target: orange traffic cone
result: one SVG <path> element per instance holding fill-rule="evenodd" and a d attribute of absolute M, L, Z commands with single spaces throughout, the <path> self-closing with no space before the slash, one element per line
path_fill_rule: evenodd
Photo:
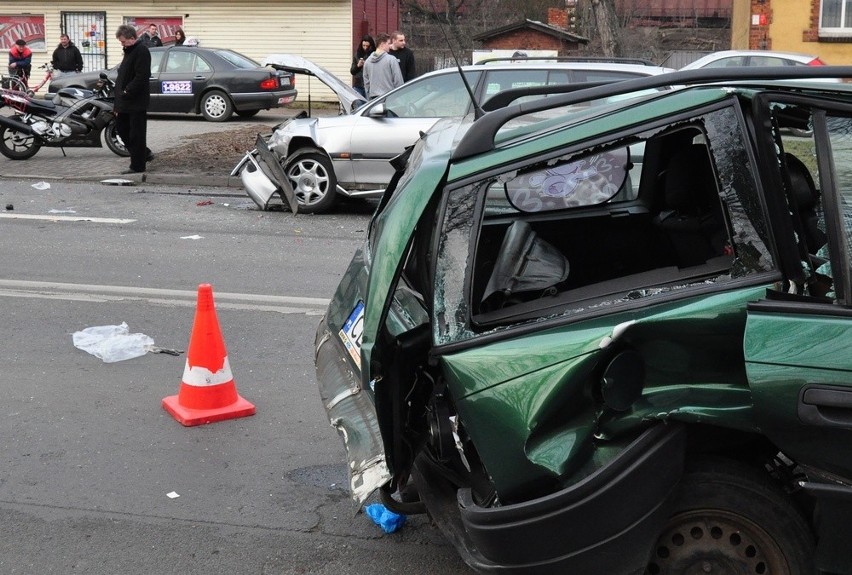
<path fill-rule="evenodd" d="M 162 401 L 163 406 L 177 421 L 186 426 L 192 426 L 252 415 L 256 412 L 255 406 L 238 395 L 232 374 L 216 313 L 210 284 L 201 284 L 198 289 L 197 308 L 187 354 L 187 360 L 178 395 L 165 397 Z"/>

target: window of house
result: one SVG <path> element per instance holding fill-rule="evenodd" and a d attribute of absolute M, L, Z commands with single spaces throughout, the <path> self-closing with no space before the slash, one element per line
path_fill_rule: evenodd
<path fill-rule="evenodd" d="M 820 19 L 819 34 L 822 36 L 843 36 L 852 35 L 852 0 L 822 0 L 820 6 Z"/>

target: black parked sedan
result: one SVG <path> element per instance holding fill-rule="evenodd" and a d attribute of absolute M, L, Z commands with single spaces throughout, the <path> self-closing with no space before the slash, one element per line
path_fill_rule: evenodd
<path fill-rule="evenodd" d="M 188 113 L 202 114 L 206 120 L 217 122 L 228 120 L 234 112 L 243 117 L 250 117 L 262 110 L 289 105 L 297 96 L 294 79 L 291 73 L 262 66 L 248 57 L 229 49 L 171 46 L 150 48 L 152 58 L 150 86 L 151 99 L 149 112 Z M 75 74 L 65 74 L 49 83 L 49 93 L 67 87 L 93 88 L 98 80 L 100 71 Z M 114 80 L 118 71 L 116 67 L 106 71 Z"/>

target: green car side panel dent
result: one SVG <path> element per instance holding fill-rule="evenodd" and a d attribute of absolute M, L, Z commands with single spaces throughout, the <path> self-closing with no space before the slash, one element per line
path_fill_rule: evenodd
<path fill-rule="evenodd" d="M 746 303 L 760 299 L 768 286 L 764 285 L 651 305 L 584 321 L 576 321 L 536 334 L 494 342 L 440 357 L 440 362 L 462 420 L 503 501 L 527 495 L 538 486 L 577 482 L 590 472 L 589 461 L 596 460 L 595 468 L 619 451 L 609 449 L 620 437 L 631 436 L 654 419 L 699 422 L 750 431 L 756 430 L 751 411 L 751 396 L 743 365 L 742 342 L 746 319 Z M 629 411 L 618 413 L 606 410 L 597 398 L 601 371 L 616 350 L 626 347 L 639 351 L 645 365 L 644 392 Z"/>
<path fill-rule="evenodd" d="M 787 454 L 798 461 L 847 476 L 852 475 L 852 377 L 852 350 L 852 316 L 844 315 L 807 314 L 807 307 L 793 314 L 749 312 L 745 343 L 746 367 L 754 398 L 755 412 L 764 432 Z M 806 393 L 829 392 L 828 400 L 811 400 Z"/>

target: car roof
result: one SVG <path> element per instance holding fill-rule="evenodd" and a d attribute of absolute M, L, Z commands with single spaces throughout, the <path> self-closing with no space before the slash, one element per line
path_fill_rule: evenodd
<path fill-rule="evenodd" d="M 674 71 L 673 69 L 634 63 L 574 61 L 547 61 L 529 59 L 505 63 L 494 62 L 472 64 L 461 67 L 466 72 L 479 71 L 535 69 L 586 71 L 621 71 L 638 76 L 650 76 Z M 365 99 L 346 82 L 328 70 L 312 61 L 299 55 L 286 53 L 268 54 L 262 64 L 299 74 L 304 74 L 318 78 L 336 93 L 345 111 L 351 110 L 353 102 Z M 458 68 L 450 67 L 422 74 L 418 79 L 458 72 Z"/>
<path fill-rule="evenodd" d="M 462 66 L 462 70 L 499 70 L 538 69 L 592 71 L 621 71 L 633 73 L 637 75 L 655 75 L 674 71 L 674 69 L 643 64 L 629 63 L 574 61 L 519 60 L 511 62 L 501 63 L 495 61 Z M 450 70 L 457 70 L 457 68 L 446 68 L 435 72 L 445 73 Z"/>
<path fill-rule="evenodd" d="M 843 93 L 846 98 L 852 91 L 852 84 L 840 83 L 828 83 L 820 80 L 826 78 L 852 78 L 852 66 L 825 66 L 809 67 L 774 66 L 770 67 L 749 67 L 700 69 L 677 71 L 662 75 L 633 79 L 586 88 L 581 87 L 573 93 L 564 93 L 565 86 L 553 85 L 553 96 L 521 104 L 513 104 L 495 110 L 474 121 L 452 154 L 455 159 L 461 159 L 487 152 L 495 148 L 495 137 L 502 126 L 517 117 L 542 111 L 605 98 L 628 96 L 620 104 L 620 109 L 635 106 L 635 100 L 628 98 L 632 94 L 645 94 L 649 97 L 657 98 L 672 93 L 679 93 L 699 87 L 712 87 L 725 94 L 732 89 L 741 89 L 744 93 L 762 89 L 781 89 L 785 88 L 822 93 Z M 650 95 L 648 90 L 672 86 L 673 91 L 662 91 Z M 589 108 L 586 113 L 599 114 L 600 110 Z"/>
<path fill-rule="evenodd" d="M 698 68 L 707 63 L 726 58 L 745 56 L 773 57 L 794 60 L 803 63 L 807 63 L 818 58 L 817 56 L 803 53 L 778 51 L 754 50 L 726 50 L 724 51 L 719 51 L 708 54 L 679 69 L 686 70 Z"/>
<path fill-rule="evenodd" d="M 501 56 L 482 59 L 473 64 L 482 64 L 496 62 L 510 62 L 519 63 L 533 61 L 566 62 L 609 63 L 636 64 L 651 66 L 657 65 L 649 60 L 641 58 L 608 57 L 588 56 L 513 56 L 511 57 Z"/>
<path fill-rule="evenodd" d="M 198 51 L 210 51 L 225 50 L 234 51 L 229 48 L 204 47 L 198 46 L 176 45 L 170 45 L 168 46 L 163 46 L 149 47 L 149 51 L 156 52 L 168 50 L 174 48 L 191 50 Z"/>

